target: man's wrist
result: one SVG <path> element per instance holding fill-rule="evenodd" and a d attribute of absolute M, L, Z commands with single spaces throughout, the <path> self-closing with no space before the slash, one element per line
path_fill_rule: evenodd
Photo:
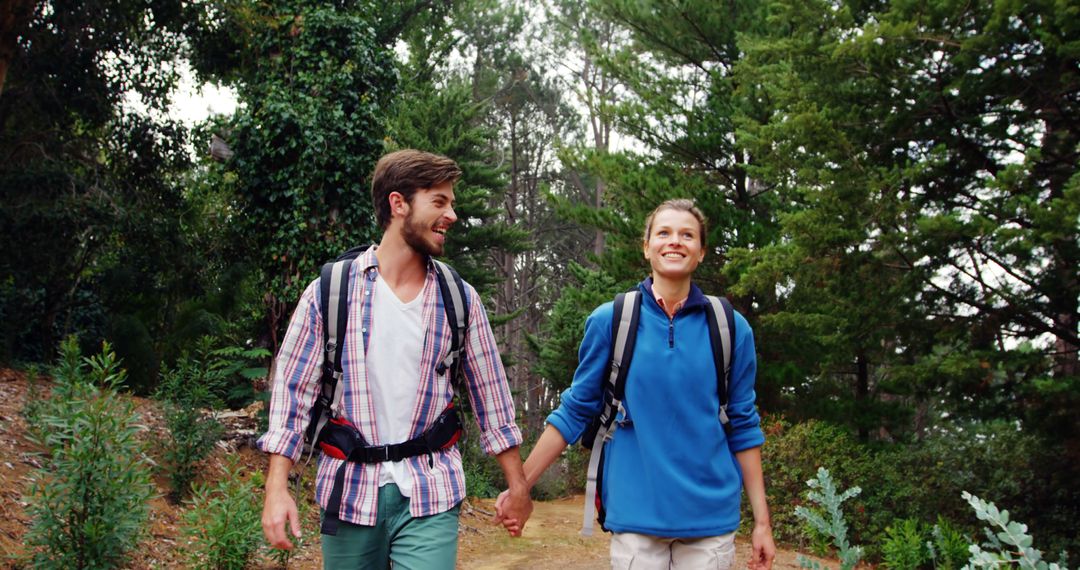
<path fill-rule="evenodd" d="M 530 487 L 524 479 L 508 483 L 508 490 L 509 494 L 519 497 L 526 497 L 530 496 Z"/>

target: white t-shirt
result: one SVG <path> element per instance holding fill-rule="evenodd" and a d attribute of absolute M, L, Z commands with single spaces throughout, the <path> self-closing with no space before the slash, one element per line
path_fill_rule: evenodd
<path fill-rule="evenodd" d="M 381 442 L 387 444 L 404 442 L 411 438 L 414 412 L 420 380 L 420 362 L 425 330 L 422 322 L 423 290 L 412 300 L 403 303 L 384 280 L 378 275 L 372 302 L 372 332 L 366 357 L 376 425 Z M 411 496 L 412 477 L 406 461 L 392 462 L 381 463 L 379 486 L 395 483 L 403 496 Z"/>

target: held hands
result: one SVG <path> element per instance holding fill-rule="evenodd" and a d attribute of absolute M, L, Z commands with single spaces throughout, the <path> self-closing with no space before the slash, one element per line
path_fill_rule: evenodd
<path fill-rule="evenodd" d="M 533 509 L 533 504 L 526 489 L 509 489 L 501 492 L 496 501 L 496 514 L 493 524 L 502 524 L 511 536 L 520 537 L 526 522 L 530 516 Z"/>
<path fill-rule="evenodd" d="M 265 537 L 273 548 L 290 550 L 294 545 L 289 541 L 286 529 L 287 522 L 294 538 L 301 538 L 299 517 L 297 507 L 293 498 L 287 490 L 268 491 L 265 497 L 262 518 L 262 525 Z"/>
<path fill-rule="evenodd" d="M 752 549 L 747 565 L 750 570 L 771 570 L 776 552 L 776 548 L 773 539 L 771 525 L 765 523 L 763 524 L 755 524 L 751 537 Z"/>

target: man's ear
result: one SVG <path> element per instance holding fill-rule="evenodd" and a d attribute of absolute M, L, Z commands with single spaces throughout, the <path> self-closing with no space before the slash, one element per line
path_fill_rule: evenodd
<path fill-rule="evenodd" d="M 407 214 L 408 203 L 402 194 L 397 192 L 391 192 L 388 196 L 390 206 L 391 214 L 399 214 L 403 215 Z"/>

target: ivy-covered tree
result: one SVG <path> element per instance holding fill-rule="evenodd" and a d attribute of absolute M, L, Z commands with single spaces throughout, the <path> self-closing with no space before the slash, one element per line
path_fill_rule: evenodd
<path fill-rule="evenodd" d="M 360 2 L 344 7 L 332 2 L 301 4 L 283 1 L 257 3 L 240 0 L 201 6 L 194 38 L 194 67 L 203 76 L 235 87 L 240 105 L 235 114 L 217 121 L 215 132 L 227 147 L 217 155 L 224 161 L 208 168 L 212 184 L 227 188 L 237 214 L 228 222 L 240 225 L 248 256 L 266 292 L 266 325 L 272 349 L 296 299 L 317 272 L 317 267 L 354 245 L 370 242 L 378 236 L 369 193 L 371 170 L 383 151 L 387 111 L 398 83 L 390 44 L 399 30 L 398 11 L 383 11 L 375 2 Z"/>

